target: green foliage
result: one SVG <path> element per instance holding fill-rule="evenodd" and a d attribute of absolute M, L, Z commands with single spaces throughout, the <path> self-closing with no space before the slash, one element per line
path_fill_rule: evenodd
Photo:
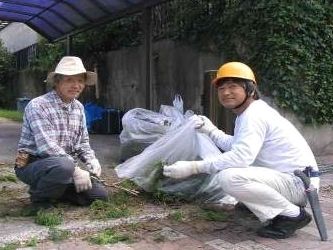
<path fill-rule="evenodd" d="M 112 244 L 119 242 L 129 241 L 129 236 L 121 234 L 118 233 L 111 229 L 108 229 L 96 235 L 88 238 L 89 241 L 95 244 L 101 245 Z"/>
<path fill-rule="evenodd" d="M 333 9 L 331 5 L 321 1 L 275 1 L 255 1 L 255 3 L 248 1 L 237 5 L 233 14 L 233 18 L 226 16 L 224 25 L 229 24 L 228 36 L 223 40 L 225 45 L 231 40 L 225 51 L 234 51 L 228 55 L 230 59 L 243 60 L 253 66 L 258 76 L 260 89 L 267 95 L 272 96 L 280 107 L 294 111 L 304 123 L 333 123 L 333 80 L 331 76 L 333 72 L 333 63 L 330 59 L 333 51 L 333 45 L 331 41 L 333 34 Z"/>
<path fill-rule="evenodd" d="M 93 218 L 101 219 L 114 218 L 119 218 L 129 216 L 130 212 L 128 205 L 127 206 L 128 195 L 122 192 L 118 193 L 116 193 L 109 201 L 95 200 L 90 206 L 90 213 Z"/>
<path fill-rule="evenodd" d="M 325 1 L 282 1 L 276 0 L 268 1 L 264 0 L 252 1 L 212 1 L 193 1 L 193 6 L 183 13 L 179 12 L 180 16 L 185 16 L 194 22 L 187 22 L 178 33 L 177 38 L 194 44 L 202 50 L 211 50 L 225 55 L 225 61 L 237 60 L 249 64 L 255 71 L 260 90 L 266 95 L 273 97 L 281 108 L 293 111 L 305 123 L 316 123 L 321 124 L 333 122 L 333 72 L 333 63 L 330 59 L 333 51 L 333 45 L 331 41 L 333 36 L 333 5 Z M 210 3 L 211 9 L 203 5 Z"/>
<path fill-rule="evenodd" d="M 73 46 L 74 50 L 73 53 L 76 54 L 81 55 L 81 57 L 85 58 L 93 56 L 98 57 L 100 52 L 114 50 L 124 47 L 130 47 L 137 46 L 141 43 L 142 39 L 142 35 L 140 15 L 131 15 L 115 21 L 95 28 L 82 33 L 77 34 L 73 39 Z"/>
<path fill-rule="evenodd" d="M 212 221 L 227 221 L 228 217 L 228 215 L 222 212 L 218 212 L 210 210 L 201 210 L 199 214 L 198 213 L 199 218 L 201 218 L 205 220 Z"/>
<path fill-rule="evenodd" d="M 183 211 L 179 210 L 177 211 L 172 212 L 169 216 L 169 218 L 176 222 L 181 222 L 185 220 L 185 213 Z"/>
<path fill-rule="evenodd" d="M 59 61 L 65 54 L 65 47 L 64 43 L 49 43 L 46 39 L 42 38 L 41 38 L 38 43 L 38 53 L 37 57 L 33 59 L 32 65 L 32 69 L 37 71 L 46 72 L 50 71 L 51 70 L 55 67 L 55 63 Z"/>
<path fill-rule="evenodd" d="M 23 113 L 15 110 L 0 109 L 0 117 L 1 117 L 11 120 L 21 122 L 23 119 Z"/>
<path fill-rule="evenodd" d="M 12 110 L 0 109 L 0 117 L 8 119 L 15 121 L 22 121 L 23 119 L 23 113 L 18 111 Z"/>
<path fill-rule="evenodd" d="M 27 247 L 36 247 L 38 242 L 37 238 L 34 237 L 30 239 L 25 245 Z"/>
<path fill-rule="evenodd" d="M 10 80 L 13 76 L 14 68 L 14 58 L 12 54 L 8 52 L 6 48 L 3 46 L 3 42 L 0 38 L 0 97 L 1 95 L 0 102 L 0 107 L 7 107 L 10 102 L 12 98 L 9 91 L 7 90 L 12 87 L 10 85 L 9 87 Z"/>
<path fill-rule="evenodd" d="M 20 244 L 16 243 L 13 243 L 9 244 L 4 245 L 6 246 L 0 247 L 0 250 L 15 250 L 20 247 Z"/>
<path fill-rule="evenodd" d="M 15 175 L 13 174 L 8 174 L 4 175 L 0 175 L 0 183 L 3 182 L 12 182 L 16 183 L 17 181 L 17 179 Z"/>
<path fill-rule="evenodd" d="M 51 227 L 61 224 L 63 220 L 63 211 L 62 211 L 58 209 L 46 210 L 43 209 L 38 211 L 36 216 L 35 219 L 35 223 L 37 224 L 46 226 Z"/>

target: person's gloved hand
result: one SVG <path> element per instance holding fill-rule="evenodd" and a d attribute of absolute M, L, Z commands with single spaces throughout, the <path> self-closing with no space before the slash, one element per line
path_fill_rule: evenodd
<path fill-rule="evenodd" d="M 92 185 L 89 172 L 78 167 L 75 167 L 75 169 L 73 175 L 74 184 L 76 189 L 76 192 L 80 192 L 88 190 L 92 188 Z"/>
<path fill-rule="evenodd" d="M 213 131 L 214 131 L 219 129 L 205 116 L 201 115 L 193 115 L 190 119 L 194 121 L 195 123 L 195 128 L 200 132 L 205 134 L 209 136 L 211 135 Z"/>
<path fill-rule="evenodd" d="M 178 179 L 189 177 L 189 176 L 201 173 L 203 172 L 203 167 L 205 163 L 204 161 L 177 161 L 177 162 L 171 165 L 165 165 L 163 168 L 163 175 L 167 177 Z"/>
<path fill-rule="evenodd" d="M 86 165 L 89 172 L 94 175 L 98 177 L 100 177 L 101 173 L 101 166 L 98 160 L 98 159 L 94 158 L 96 159 L 92 159 L 92 160 L 87 162 Z"/>

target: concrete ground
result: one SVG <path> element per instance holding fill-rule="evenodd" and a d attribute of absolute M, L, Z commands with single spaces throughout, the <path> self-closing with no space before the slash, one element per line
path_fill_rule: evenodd
<path fill-rule="evenodd" d="M 148 250 L 163 249 L 169 250 L 176 249 L 205 249 L 209 250 L 224 249 L 279 249 L 283 250 L 294 249 L 333 249 L 333 172 L 330 167 L 320 167 L 323 172 L 321 180 L 320 200 L 328 231 L 329 240 L 325 242 L 321 241 L 314 222 L 302 229 L 297 231 L 296 235 L 288 239 L 280 240 L 265 239 L 256 236 L 255 230 L 261 225 L 252 215 L 240 210 L 231 211 L 226 214 L 228 218 L 221 221 L 215 220 L 209 220 L 205 217 L 199 216 L 199 209 L 191 204 L 177 204 L 173 206 L 166 206 L 162 204 L 149 203 L 143 204 L 140 212 L 129 217 L 109 220 L 94 220 L 76 215 L 86 211 L 75 207 L 71 208 L 63 223 L 55 228 L 62 230 L 69 230 L 71 237 L 63 241 L 52 240 L 50 228 L 36 224 L 33 217 L 18 217 L 7 215 L 0 218 L 0 248 L 18 242 L 30 242 L 34 239 L 38 239 L 38 243 L 32 244 L 32 247 L 26 247 L 21 249 L 113 249 L 121 250 L 140 249 Z M 120 149 L 118 135 L 91 135 L 91 144 L 103 166 L 103 171 L 109 175 L 114 175 L 113 168 L 120 160 Z M 16 147 L 20 132 L 21 124 L 0 119 L 0 170 L 11 171 L 16 151 Z M 90 243 L 85 239 L 97 232 L 109 228 L 114 228 L 130 235 L 131 240 L 123 243 L 100 245 Z M 21 191 L 14 195 L 16 199 L 27 201 L 26 187 L 17 187 L 13 184 L 4 183 L 0 181 L 0 199 L 2 194 L 10 195 L 9 188 Z M 325 156 L 325 163 L 333 163 L 331 156 Z M 1 207 L 9 204 L 0 204 Z"/>

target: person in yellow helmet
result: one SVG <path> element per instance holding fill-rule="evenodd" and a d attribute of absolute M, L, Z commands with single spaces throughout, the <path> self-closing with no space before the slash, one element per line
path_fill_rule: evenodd
<path fill-rule="evenodd" d="M 171 165 L 164 166 L 163 173 L 167 177 L 179 179 L 186 178 L 192 175 L 203 173 L 216 175 L 219 181 L 217 185 L 227 194 L 243 204 L 256 215 L 261 222 L 269 222 L 257 231 L 259 236 L 278 239 L 290 237 L 297 230 L 307 225 L 312 219 L 311 215 L 304 209 L 306 198 L 304 186 L 301 180 L 293 174 L 296 169 L 304 170 L 308 166 L 313 167 L 310 173 L 312 185 L 319 190 L 319 171 L 314 155 L 306 141 L 296 128 L 287 120 L 260 98 L 256 80 L 253 72 L 249 66 L 240 62 L 229 62 L 220 67 L 215 78 L 212 82 L 217 89 L 219 102 L 226 108 L 231 110 L 237 115 L 235 123 L 234 135 L 228 135 L 217 128 L 206 116 L 193 116 L 194 124 L 198 131 L 207 135 L 224 153 L 214 159 L 193 161 L 178 161 Z"/>

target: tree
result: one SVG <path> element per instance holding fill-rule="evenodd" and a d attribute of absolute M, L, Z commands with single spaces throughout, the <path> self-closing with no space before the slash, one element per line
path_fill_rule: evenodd
<path fill-rule="evenodd" d="M 7 51 L 7 50 L 4 46 L 2 41 L 0 39 L 0 97 L 1 95 L 0 102 L 0 107 L 8 107 L 10 102 L 11 102 L 12 97 L 10 91 L 8 91 L 10 87 L 9 84 L 12 81 L 8 80 L 13 76 L 14 68 L 14 64 L 15 60 L 13 55 Z"/>

